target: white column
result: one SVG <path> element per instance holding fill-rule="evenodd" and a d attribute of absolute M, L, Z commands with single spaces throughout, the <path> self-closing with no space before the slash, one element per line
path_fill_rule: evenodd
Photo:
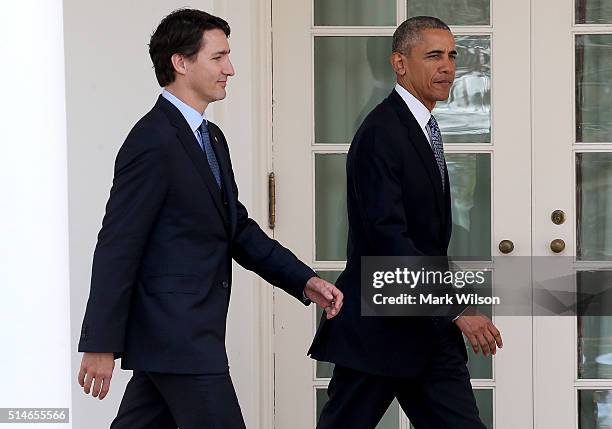
<path fill-rule="evenodd" d="M 0 105 L 0 299 L 0 407 L 54 407 L 69 408 L 71 400 L 70 385 L 74 378 L 70 372 L 67 168 L 63 23 L 62 0 L 21 0 L 2 3 L 0 12 L 3 19 L 0 28 L 0 78 L 2 95 Z M 56 424 L 63 429 L 71 425 Z"/>

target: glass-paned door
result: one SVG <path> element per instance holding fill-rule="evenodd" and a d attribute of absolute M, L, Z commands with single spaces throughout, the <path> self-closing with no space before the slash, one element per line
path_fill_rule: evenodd
<path fill-rule="evenodd" d="M 579 307 L 576 317 L 536 317 L 534 321 L 534 337 L 538 346 L 535 359 L 534 384 L 536 407 L 536 427 L 595 429 L 611 427 L 612 355 L 612 301 L 603 292 L 610 287 L 612 258 L 612 207 L 607 206 L 612 197 L 612 104 L 610 100 L 612 73 L 612 3 L 604 0 L 570 0 L 559 3 L 553 0 L 535 1 L 534 16 L 534 150 L 537 171 L 534 177 L 534 254 L 544 258 L 555 258 L 563 261 L 564 272 L 558 274 L 572 279 L 571 286 L 578 294 L 591 293 L 589 309 Z M 564 210 L 567 219 L 559 226 L 550 221 L 553 210 Z M 550 245 L 553 240 L 563 240 L 565 249 L 555 254 Z M 552 7 L 557 8 L 555 15 L 549 14 Z"/>

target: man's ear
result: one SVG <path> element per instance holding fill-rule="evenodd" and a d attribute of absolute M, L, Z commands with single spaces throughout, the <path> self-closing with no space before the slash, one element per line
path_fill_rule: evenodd
<path fill-rule="evenodd" d="M 397 52 L 393 52 L 390 57 L 390 62 L 395 73 L 402 76 L 406 73 L 406 67 L 404 58 L 405 58 L 403 55 Z"/>
<path fill-rule="evenodd" d="M 184 75 L 187 73 L 186 64 L 187 61 L 184 55 L 177 53 L 176 53 L 172 55 L 171 60 L 174 69 L 177 74 Z"/>

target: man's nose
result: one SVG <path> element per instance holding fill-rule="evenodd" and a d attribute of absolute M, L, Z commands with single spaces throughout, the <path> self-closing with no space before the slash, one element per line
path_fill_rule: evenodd
<path fill-rule="evenodd" d="M 448 56 L 445 56 L 443 60 L 442 60 L 440 64 L 439 71 L 441 73 L 450 74 L 455 72 L 455 61 Z"/>
<path fill-rule="evenodd" d="M 230 76 L 234 76 L 235 74 L 235 70 L 230 60 L 228 59 L 222 71 L 224 75 Z"/>

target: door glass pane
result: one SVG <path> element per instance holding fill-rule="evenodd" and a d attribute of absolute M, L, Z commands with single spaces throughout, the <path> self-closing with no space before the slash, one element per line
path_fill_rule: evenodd
<path fill-rule="evenodd" d="M 317 26 L 396 26 L 396 0 L 379 0 L 375 1 L 367 0 L 314 0 L 314 13 L 315 17 L 314 24 Z"/>
<path fill-rule="evenodd" d="M 479 414 L 482 421 L 488 429 L 493 429 L 493 389 L 475 389 L 474 393 L 479 411 Z"/>
<path fill-rule="evenodd" d="M 458 260 L 489 260 L 491 255 L 491 154 L 480 154 L 446 153 L 446 158 L 451 188 L 453 227 L 451 242 L 449 248 L 449 255 Z"/>
<path fill-rule="evenodd" d="M 468 362 L 467 366 L 469 370 L 471 379 L 487 379 L 489 380 L 493 378 L 493 366 L 492 364 L 493 360 L 492 356 L 486 357 L 481 352 L 475 354 L 467 338 L 463 336 L 464 341 L 468 354 Z M 479 305 L 477 310 L 492 320 L 493 316 L 493 309 L 492 305 Z M 492 284 L 492 271 L 485 271 L 485 285 L 490 291 Z M 492 292 L 487 295 L 492 297 Z"/>
<path fill-rule="evenodd" d="M 612 142 L 612 100 L 610 83 L 612 79 L 612 34 L 601 34 L 597 35 L 576 35 L 576 142 L 599 143 L 597 142 Z"/>
<path fill-rule="evenodd" d="M 388 37 L 315 37 L 315 143 L 350 143 L 357 129 L 367 114 L 390 93 L 395 84 L 395 76 L 389 63 L 392 40 Z M 440 126 L 445 143 L 489 143 L 491 139 L 490 103 L 491 79 L 490 36 L 456 36 L 456 43 L 458 54 L 456 79 L 447 102 L 438 102 L 434 113 Z"/>
<path fill-rule="evenodd" d="M 490 25 L 490 0 L 407 0 L 408 17 L 415 16 L 434 16 L 439 18 L 449 25 Z"/>
<path fill-rule="evenodd" d="M 612 23 L 612 2 L 609 0 L 576 0 L 576 24 L 603 24 Z"/>
<path fill-rule="evenodd" d="M 491 162 L 490 154 L 469 154 L 447 153 L 446 158 L 451 186 L 453 224 L 453 233 L 448 253 L 456 260 L 490 260 L 491 250 Z M 315 154 L 315 223 L 316 259 L 322 261 L 340 261 L 346 259 L 346 247 L 348 228 L 346 209 L 346 177 L 345 172 L 346 154 Z"/>
<path fill-rule="evenodd" d="M 579 429 L 607 429 L 612 427 L 612 391 L 603 389 L 595 389 L 591 390 L 578 390 L 579 422 Z"/>
<path fill-rule="evenodd" d="M 577 217 L 577 258 L 583 260 L 612 260 L 612 153 L 593 153 L 580 153 L 576 155 Z"/>
<path fill-rule="evenodd" d="M 315 154 L 315 259 L 321 261 L 342 261 L 346 259 L 346 250 L 348 230 L 347 212 L 346 178 L 345 167 L 347 154 Z"/>
<path fill-rule="evenodd" d="M 389 94 L 395 83 L 395 75 L 389 63 L 389 58 L 391 51 L 391 37 L 374 36 L 338 37 L 314 37 L 314 73 L 315 143 L 350 143 L 357 129 L 367 114 Z"/>
<path fill-rule="evenodd" d="M 394 400 L 388 409 L 375 429 L 399 429 L 400 425 L 400 409 L 398 401 Z M 328 399 L 326 388 L 318 388 L 316 391 L 316 401 L 317 423 L 323 408 Z"/>
<path fill-rule="evenodd" d="M 612 336 L 612 316 L 583 316 L 578 318 L 578 366 L 579 378 L 594 379 L 612 379 L 612 343 L 610 339 Z"/>
<path fill-rule="evenodd" d="M 578 377 L 584 379 L 612 379 L 612 326 L 612 294 L 609 287 L 612 283 L 612 271 L 585 271 L 577 273 L 577 279 L 578 297 L 586 297 L 583 302 L 588 305 L 578 308 L 577 326 L 578 340 Z"/>
<path fill-rule="evenodd" d="M 492 368 L 492 357 L 486 357 L 481 353 L 475 354 L 469 345 L 467 340 L 464 336 L 464 340 L 468 353 L 468 362 L 467 366 L 469 370 L 472 379 L 493 379 Z M 331 378 L 334 366 L 332 363 L 316 361 L 316 378 Z M 342 271 L 317 271 L 317 274 L 322 278 L 335 284 Z M 481 313 L 492 319 L 493 315 L 492 306 L 482 305 L 477 308 Z M 315 330 L 318 329 L 323 311 L 320 307 L 315 306 L 316 317 Z M 492 283 L 492 273 L 486 270 L 486 285 L 490 287 Z"/>
<path fill-rule="evenodd" d="M 334 364 L 327 362 L 316 361 L 316 378 L 331 378 L 333 372 Z M 342 271 L 317 271 L 317 274 L 323 279 L 331 283 L 335 284 Z M 323 311 L 319 306 L 314 306 L 316 314 L 315 321 L 315 333 L 317 329 L 318 329 Z"/>
<path fill-rule="evenodd" d="M 456 78 L 447 101 L 438 102 L 433 112 L 440 126 L 443 136 L 444 143 L 491 143 L 491 45 L 490 36 L 456 36 L 456 48 L 458 53 L 456 63 Z"/>

